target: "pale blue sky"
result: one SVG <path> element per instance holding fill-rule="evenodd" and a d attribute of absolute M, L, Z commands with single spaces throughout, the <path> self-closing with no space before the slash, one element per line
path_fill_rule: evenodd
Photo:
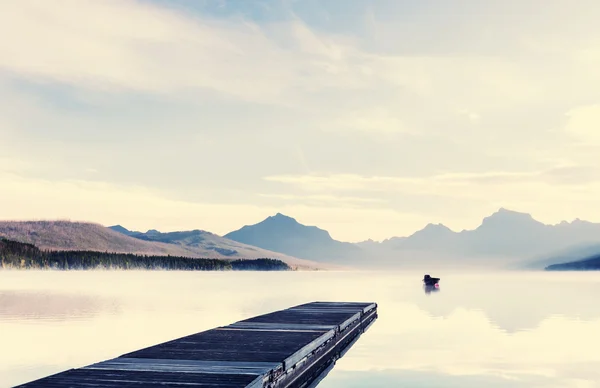
<path fill-rule="evenodd" d="M 200 228 L 221 234 L 280 212 L 328 229 L 335 238 L 352 241 L 409 234 L 429 222 L 441 222 L 456 230 L 474 227 L 486 216 L 501 206 L 530 213 L 548 224 L 578 218 L 600 221 L 600 25 L 600 4 L 596 1 L 454 1 L 346 0 L 196 1 L 64 0 L 49 2 L 0 0 L 0 204 L 0 218 L 63 218 L 122 224 L 130 228 L 170 230 Z"/>

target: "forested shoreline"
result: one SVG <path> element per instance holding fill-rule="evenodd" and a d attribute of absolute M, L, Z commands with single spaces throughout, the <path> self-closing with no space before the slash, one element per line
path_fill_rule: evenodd
<path fill-rule="evenodd" d="M 36 245 L 0 238 L 0 268 L 9 269 L 45 269 L 68 270 L 112 269 L 127 270 L 178 270 L 201 271 L 226 271 L 230 270 L 253 271 L 286 271 L 291 269 L 286 263 L 280 260 L 267 258 L 230 260 L 195 258 L 171 256 L 161 256 L 103 252 L 80 250 L 75 251 L 59 250 L 41 250 Z"/>

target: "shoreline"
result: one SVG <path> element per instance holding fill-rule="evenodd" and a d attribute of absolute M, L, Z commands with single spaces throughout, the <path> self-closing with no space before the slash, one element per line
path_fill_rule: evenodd
<path fill-rule="evenodd" d="M 298 266 L 291 266 L 280 259 L 262 258 L 251 259 L 235 258 L 197 258 L 178 256 L 172 256 L 144 255 L 129 253 L 103 252 L 86 250 L 42 250 L 32 244 L 24 243 L 2 238 L 0 242 L 0 269 L 26 270 L 30 269 L 49 270 L 93 270 L 97 269 L 110 270 L 148 270 L 152 271 L 161 270 L 170 271 L 174 270 L 187 271 L 287 271 L 296 270 Z"/>

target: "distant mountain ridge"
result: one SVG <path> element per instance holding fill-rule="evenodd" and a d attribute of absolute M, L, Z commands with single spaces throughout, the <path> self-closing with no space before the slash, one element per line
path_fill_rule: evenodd
<path fill-rule="evenodd" d="M 266 258 L 279 259 L 291 266 L 297 268 L 320 268 L 320 264 L 296 258 L 282 253 L 274 252 L 228 240 L 208 232 L 196 231 L 179 233 L 179 232 L 162 234 L 156 231 L 145 234 L 137 232 L 132 232 L 119 225 L 109 228 L 94 223 L 84 222 L 58 221 L 0 221 L 0 236 L 10 240 L 37 245 L 40 249 L 51 250 L 83 250 L 118 253 L 129 253 L 147 255 L 165 255 L 196 258 L 237 259 L 251 259 Z"/>
<path fill-rule="evenodd" d="M 209 257 L 215 256 L 221 258 L 275 258 L 283 261 L 290 265 L 311 268 L 316 268 L 320 266 L 318 263 L 305 260 L 289 255 L 284 252 L 278 252 L 234 241 L 207 231 L 196 229 L 188 231 L 162 232 L 155 229 L 151 229 L 146 232 L 131 231 L 120 225 L 116 225 L 108 228 L 138 240 L 171 245 L 183 248 L 192 252 L 202 252 Z"/>
<path fill-rule="evenodd" d="M 451 264 L 494 265 L 501 267 L 513 263 L 530 263 L 533 268 L 543 269 L 549 263 L 544 259 L 556 252 L 580 245 L 600 244 L 600 224 L 578 220 L 551 225 L 547 225 L 534 219 L 530 214 L 500 208 L 499 210 L 484 218 L 479 226 L 473 230 L 453 231 L 445 225 L 431 223 L 407 237 L 393 237 L 381 242 L 369 240 L 358 243 L 347 243 L 332 239 L 328 232 L 319 228 L 300 224 L 293 218 L 279 213 L 253 225 L 248 225 L 229 233 L 224 237 L 240 242 L 316 261 L 364 265 L 374 267 L 412 264 L 418 266 L 443 263 L 447 265 Z"/>
<path fill-rule="evenodd" d="M 124 227 L 120 225 L 115 225 L 108 228 L 116 232 L 127 235 L 131 235 L 140 232 L 136 232 L 130 231 Z"/>
<path fill-rule="evenodd" d="M 415 249 L 428 250 L 441 253 L 446 252 L 468 256 L 490 256 L 499 257 L 506 256 L 528 258 L 546 254 L 580 244 L 600 243 L 600 224 L 576 220 L 570 223 L 565 221 L 555 225 L 546 225 L 534 219 L 530 214 L 516 212 L 502 208 L 489 216 L 484 218 L 480 226 L 472 230 L 464 230 L 460 232 L 455 232 L 440 224 L 436 225 L 430 224 L 423 229 L 408 237 L 400 238 L 392 238 L 378 243 L 392 250 Z"/>
<path fill-rule="evenodd" d="M 109 227 L 109 228 L 137 239 L 147 241 L 151 241 L 175 245 L 183 247 L 187 249 L 192 248 L 199 248 L 209 251 L 213 251 L 225 257 L 234 257 L 238 255 L 241 245 L 225 239 L 215 234 L 197 229 L 189 231 L 180 231 L 163 233 L 153 229 L 149 230 L 145 233 L 136 231 L 131 231 L 119 225 Z M 252 247 L 243 247 L 255 251 L 263 251 Z"/>
<path fill-rule="evenodd" d="M 291 217 L 278 213 L 254 225 L 248 225 L 224 235 L 224 237 L 238 242 L 288 254 L 292 256 L 315 261 L 347 264 L 357 258 L 363 251 L 360 247 L 351 243 L 334 240 L 328 232 L 315 226 L 307 226 L 299 223 Z"/>

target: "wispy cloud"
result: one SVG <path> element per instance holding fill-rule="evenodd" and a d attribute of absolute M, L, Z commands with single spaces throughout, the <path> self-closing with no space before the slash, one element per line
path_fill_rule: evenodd
<path fill-rule="evenodd" d="M 264 178 L 264 180 L 295 185 L 299 186 L 308 191 L 337 190 L 387 190 L 393 187 L 407 187 L 423 183 L 427 185 L 444 185 L 461 187 L 473 184 L 484 186 L 491 185 L 502 185 L 528 182 L 549 183 L 548 179 L 552 178 L 552 183 L 577 184 L 600 183 L 600 169 L 588 166 L 566 166 L 542 171 L 524 172 L 500 172 L 489 171 L 481 173 L 446 173 L 423 177 L 364 176 L 349 174 L 319 175 L 292 175 L 270 176 Z M 585 177 L 588 179 L 569 179 L 572 177 Z M 559 177 L 565 177 L 563 182 Z"/>
<path fill-rule="evenodd" d="M 567 112 L 568 121 L 565 129 L 568 134 L 574 137 L 577 142 L 594 146 L 595 147 L 600 147 L 600 104 L 595 104 L 593 105 L 589 105 L 577 107 Z M 600 55 L 598 58 L 598 63 L 600 63 Z"/>
<path fill-rule="evenodd" d="M 271 78 L 286 78 L 287 66 L 280 62 L 285 57 L 276 54 L 279 71 L 268 76 L 253 73 L 258 63 L 245 67 L 237 65 L 246 51 L 277 52 L 252 26 L 240 24 L 231 29 L 227 23 L 208 24 L 195 22 L 193 18 L 167 9 L 132 1 L 66 1 L 59 7 L 46 3 L 26 1 L 17 3 L 3 2 L 0 23 L 20 39 L 0 39 L 0 47 L 5 54 L 0 61 L 0 66 L 15 73 L 43 81 L 59 82 L 106 91 L 138 91 L 158 93 L 174 93 L 197 87 L 212 88 L 239 96 L 251 98 L 269 96 L 277 93 L 277 83 L 267 81 Z"/>
<path fill-rule="evenodd" d="M 380 239 L 388 237 L 391 229 L 403 232 L 402 222 L 423 224 L 428 220 L 420 215 L 407 213 L 403 214 L 380 207 L 376 208 L 369 206 L 378 201 L 361 198 L 341 198 L 323 195 L 309 196 L 267 195 L 268 202 L 250 203 L 246 201 L 230 202 L 225 199 L 202 202 L 175 200 L 161 192 L 136 185 L 84 180 L 49 180 L 33 179 L 0 170 L 2 185 L 0 192 L 0 203 L 16 205 L 3 207 L 2 218 L 6 220 L 37 219 L 70 219 L 74 221 L 94 221 L 105 225 L 122 224 L 134 230 L 146 230 L 158 227 L 164 231 L 186 230 L 200 228 L 222 235 L 249 223 L 257 222 L 278 212 L 293 216 L 305 224 L 313 224 L 316 219 L 319 226 L 330 230 L 334 238 L 355 241 L 365 240 L 365 230 L 358 228 L 351 231 L 345 231 L 344 225 L 354 225 L 359 219 L 362 226 L 369 229 L 367 236 Z"/>
<path fill-rule="evenodd" d="M 253 101 L 267 101 L 272 104 L 283 103 L 300 92 L 310 92 L 329 87 L 346 89 L 368 87 L 371 77 L 365 74 L 358 61 L 369 59 L 359 51 L 334 37 L 323 34 L 317 35 L 299 19 L 264 26 L 253 22 L 189 16 L 176 10 L 130 0 L 119 1 L 63 0 L 61 8 L 38 2 L 26 0 L 18 3 L 2 3 L 0 10 L 0 23 L 18 39 L 0 39 L 0 49 L 5 53 L 0 60 L 0 68 L 42 82 L 59 82 L 106 92 L 132 92 L 167 93 L 170 98 L 187 94 L 195 89 L 206 89 Z"/>
<path fill-rule="evenodd" d="M 324 194 L 320 195 L 305 195 L 283 194 L 259 194 L 260 197 L 286 201 L 298 204 L 324 206 L 359 207 L 373 205 L 385 206 L 386 201 L 380 198 L 370 198 L 362 197 L 344 196 L 328 195 Z"/>
<path fill-rule="evenodd" d="M 423 177 L 363 176 L 348 174 L 322 175 L 273 176 L 264 178 L 312 195 L 327 193 L 341 198 L 351 195 L 386 199 L 391 207 L 399 205 L 393 199 L 398 196 L 406 196 L 417 205 L 417 196 L 432 201 L 440 201 L 439 197 L 454 199 L 454 203 L 460 207 L 456 212 L 468 214 L 474 209 L 479 209 L 479 214 L 493 211 L 502 206 L 526 212 L 533 212 L 536 217 L 548 222 L 557 222 L 563 217 L 569 220 L 568 212 L 577 211 L 588 215 L 597 214 L 589 207 L 592 196 L 600 195 L 600 169 L 593 167 L 568 166 L 549 170 L 525 172 L 449 173 Z M 566 211 L 552 212 L 545 210 L 549 204 L 557 205 L 562 203 Z M 434 206 L 439 217 L 443 214 L 454 213 L 452 209 L 442 209 L 438 206 Z M 464 221 L 459 221 L 456 225 L 459 229 L 469 227 Z M 418 208 L 428 207 L 419 201 Z M 472 209 L 462 208 L 469 203 Z M 455 215 L 457 222 L 460 217 Z"/>
<path fill-rule="evenodd" d="M 361 110 L 354 112 L 346 112 L 338 118 L 322 124 L 322 129 L 326 131 L 339 131 L 352 133 L 356 131 L 366 133 L 375 136 L 388 133 L 419 133 L 413 129 L 407 127 L 398 116 L 393 114 L 387 109 L 378 107 L 368 110 Z"/>

